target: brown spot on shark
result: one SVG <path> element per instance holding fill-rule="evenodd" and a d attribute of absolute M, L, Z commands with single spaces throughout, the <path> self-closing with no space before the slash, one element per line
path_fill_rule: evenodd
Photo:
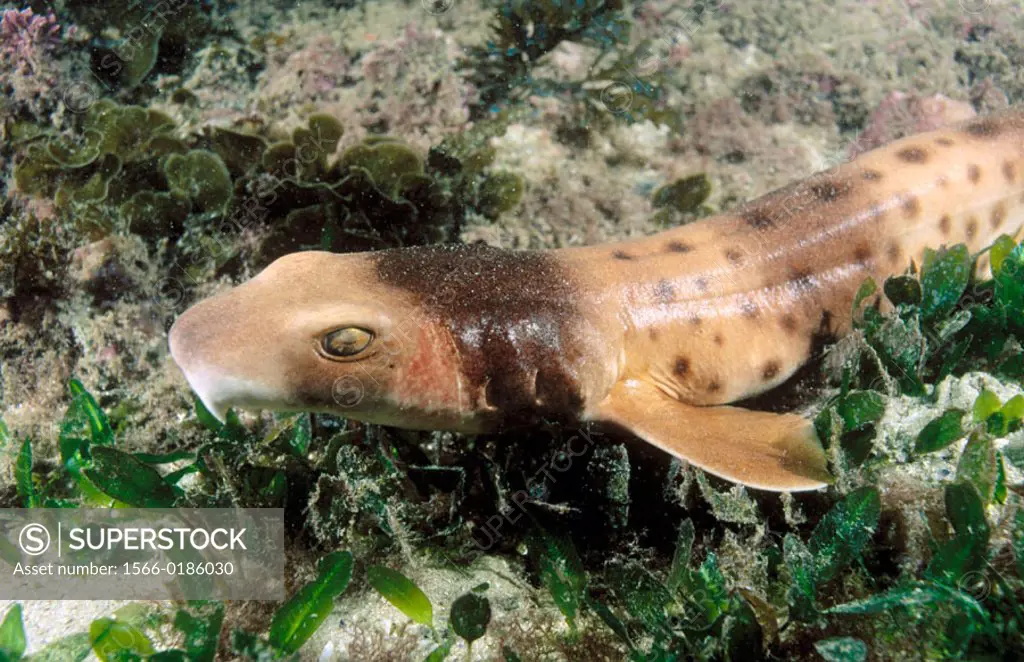
<path fill-rule="evenodd" d="M 916 195 L 908 194 L 903 197 L 901 205 L 905 218 L 912 220 L 916 219 L 921 214 L 921 204 L 919 199 Z"/>
<path fill-rule="evenodd" d="M 861 243 L 856 246 L 853 253 L 854 261 L 861 264 L 866 263 L 873 259 L 874 251 L 872 247 L 867 243 Z"/>
<path fill-rule="evenodd" d="M 764 209 L 758 208 L 745 211 L 741 214 L 741 218 L 751 227 L 758 230 L 762 230 L 770 228 L 775 225 L 775 221 L 773 215 L 768 212 Z"/>
<path fill-rule="evenodd" d="M 671 304 L 675 299 L 675 288 L 669 280 L 665 279 L 660 279 L 655 287 L 655 297 L 658 302 L 662 304 Z"/>
<path fill-rule="evenodd" d="M 1008 214 L 1007 208 L 1005 202 L 1002 201 L 995 204 L 992 209 L 990 217 L 990 224 L 993 230 L 997 230 L 1000 228 L 1007 218 Z"/>
<path fill-rule="evenodd" d="M 1002 164 L 1002 172 L 1004 177 L 1008 183 L 1012 184 L 1016 182 L 1016 177 L 1017 177 L 1015 164 L 1012 161 L 1008 160 Z"/>
<path fill-rule="evenodd" d="M 966 238 L 968 242 L 972 241 L 976 237 L 977 233 L 979 224 L 977 217 L 971 216 L 968 220 L 966 224 L 965 233 Z"/>
<path fill-rule="evenodd" d="M 1002 132 L 1002 127 L 1000 122 L 992 118 L 980 118 L 967 123 L 964 128 L 964 133 L 975 138 L 990 140 L 999 136 Z"/>
<path fill-rule="evenodd" d="M 785 313 L 780 319 L 780 325 L 788 334 L 793 335 L 797 333 L 799 327 L 798 322 L 795 316 L 789 313 Z"/>
<path fill-rule="evenodd" d="M 826 203 L 832 203 L 839 199 L 851 193 L 852 187 L 848 181 L 834 178 L 825 178 L 820 181 L 815 181 L 810 184 L 808 188 L 810 192 L 819 202 Z"/>
<path fill-rule="evenodd" d="M 896 157 L 905 163 L 916 164 L 925 164 L 928 160 L 928 152 L 920 146 L 910 146 L 897 151 Z"/>
<path fill-rule="evenodd" d="M 888 243 L 886 250 L 886 255 L 890 262 L 896 264 L 901 260 L 903 254 L 901 245 L 897 240 L 893 240 Z"/>

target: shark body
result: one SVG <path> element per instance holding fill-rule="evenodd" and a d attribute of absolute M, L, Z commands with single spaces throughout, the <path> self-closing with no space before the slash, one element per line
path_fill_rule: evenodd
<path fill-rule="evenodd" d="M 347 254 L 304 252 L 281 257 L 252 280 L 191 307 L 170 330 L 170 352 L 205 405 L 218 417 L 230 406 L 332 412 L 363 421 L 417 429 L 443 429 L 473 433 L 548 419 L 609 422 L 715 475 L 757 488 L 781 491 L 815 490 L 830 482 L 824 454 L 809 422 L 797 415 L 766 413 L 726 405 L 778 386 L 809 360 L 817 337 L 842 335 L 851 329 L 852 302 L 859 286 L 868 276 L 880 281 L 920 261 L 925 247 L 963 242 L 976 253 L 1001 234 L 1016 234 L 1024 221 L 1024 110 L 1019 108 L 897 141 L 723 214 L 648 237 L 590 247 L 539 251 L 511 251 L 482 246 L 447 245 Z"/>

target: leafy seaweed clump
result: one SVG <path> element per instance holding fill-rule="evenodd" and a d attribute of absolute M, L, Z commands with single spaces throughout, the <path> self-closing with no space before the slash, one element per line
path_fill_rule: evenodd
<path fill-rule="evenodd" d="M 977 256 L 971 256 L 964 245 L 926 251 L 919 276 L 908 275 L 891 278 L 884 285 L 884 294 L 895 308 L 895 315 L 884 316 L 873 307 L 866 308 L 856 324 L 866 339 L 854 376 L 858 384 L 884 383 L 889 391 L 923 395 L 927 384 L 935 384 L 951 374 L 961 374 L 967 369 L 981 370 L 1010 379 L 1024 379 L 1024 356 L 1021 343 L 1024 331 L 1024 250 L 1004 235 L 993 246 L 988 257 L 994 274 L 990 280 L 972 281 Z M 869 282 L 859 295 L 858 304 L 874 293 L 876 286 Z"/>
<path fill-rule="evenodd" d="M 88 28 L 93 37 L 88 45 L 92 56 L 91 67 L 94 74 L 107 90 L 136 88 L 153 72 L 182 73 L 188 54 L 199 51 L 203 42 L 218 30 L 213 4 L 196 0 L 177 0 L 169 2 L 146 3 L 135 0 L 101 0 L 68 3 L 68 9 L 77 24 Z"/>
<path fill-rule="evenodd" d="M 333 157 L 344 129 L 334 117 L 315 113 L 285 141 L 272 142 L 261 135 L 214 127 L 201 135 L 180 136 L 173 121 L 160 111 L 101 100 L 92 105 L 73 134 L 60 134 L 25 123 L 16 128 L 14 180 L 21 194 L 51 200 L 59 220 L 85 240 L 96 241 L 112 235 L 138 234 L 150 248 L 154 260 L 161 250 L 170 258 L 169 277 L 197 283 L 228 267 L 239 254 L 234 239 L 249 228 L 263 238 L 252 261 L 259 267 L 288 252 L 309 248 L 348 251 L 456 240 L 470 213 L 493 220 L 519 203 L 524 185 L 518 174 L 488 170 L 494 151 L 482 148 L 458 157 L 436 149 L 425 158 L 396 139 L 376 136 Z M 33 233 L 43 234 L 46 227 L 27 226 L 23 242 L 2 249 L 16 252 L 6 261 L 23 271 L 38 262 L 32 257 Z M 13 281 L 36 282 L 23 273 L 1 274 Z"/>
<path fill-rule="evenodd" d="M 584 0 L 569 2 L 554 0 L 501 0 L 492 23 L 492 33 L 485 45 L 472 48 L 463 66 L 471 71 L 467 77 L 479 91 L 479 99 L 471 109 L 473 119 L 478 119 L 498 111 L 506 101 L 530 94 L 564 95 L 587 102 L 586 109 L 598 108 L 631 120 L 649 118 L 673 124 L 674 118 L 658 109 L 657 102 L 660 97 L 657 74 L 639 74 L 647 47 L 644 43 L 629 51 L 630 21 L 624 11 L 627 3 L 617 0 Z M 561 83 L 535 77 L 531 71 L 540 59 L 564 41 L 572 41 L 599 48 L 600 54 L 584 81 Z"/>
<path fill-rule="evenodd" d="M 416 245 L 456 240 L 470 210 L 492 220 L 519 204 L 525 184 L 514 172 L 484 172 L 493 157 L 493 150 L 477 150 L 460 159 L 435 148 L 425 159 L 397 139 L 376 135 L 344 151 L 336 161 L 328 161 L 343 131 L 335 119 L 322 115 L 311 116 L 308 127 L 296 129 L 290 140 L 248 149 L 248 161 L 237 157 L 254 137 L 218 130 L 213 133 L 214 149 L 223 155 L 249 184 L 242 188 L 250 192 L 241 203 L 243 210 L 284 219 L 277 223 L 260 262 L 303 247 L 316 246 L 325 250 L 361 250 L 400 245 Z"/>

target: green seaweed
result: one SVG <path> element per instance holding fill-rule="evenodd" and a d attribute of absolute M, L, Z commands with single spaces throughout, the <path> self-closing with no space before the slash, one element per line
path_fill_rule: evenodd
<path fill-rule="evenodd" d="M 711 192 L 711 182 L 705 174 L 701 173 L 679 179 L 663 186 L 656 190 L 651 198 L 652 206 L 657 209 L 667 208 L 655 216 L 660 224 L 667 225 L 672 222 L 671 217 L 667 212 L 673 210 L 681 214 L 696 213 L 710 196 Z"/>
<path fill-rule="evenodd" d="M 230 204 L 233 197 L 232 182 L 226 166 L 216 153 L 204 150 L 192 150 L 183 155 L 171 154 L 164 160 L 163 169 L 172 193 L 176 193 L 183 198 L 191 200 L 200 212 L 224 212 Z"/>
<path fill-rule="evenodd" d="M 470 80 L 479 91 L 479 99 L 471 105 L 471 116 L 477 120 L 500 113 L 503 107 L 530 94 L 545 95 L 566 95 L 579 101 L 584 115 L 596 119 L 596 111 L 605 116 L 624 117 L 628 122 L 649 119 L 676 126 L 678 117 L 660 108 L 660 72 L 645 72 L 645 66 L 651 62 L 650 44 L 642 43 L 630 47 L 630 23 L 626 14 L 627 4 L 619 0 L 580 0 L 576 2 L 560 2 L 556 0 L 502 0 L 497 6 L 491 24 L 491 34 L 483 45 L 472 47 L 462 64 Z M 533 70 L 537 63 L 564 41 L 571 41 L 597 47 L 600 53 L 584 80 L 568 82 L 548 80 L 534 75 Z"/>

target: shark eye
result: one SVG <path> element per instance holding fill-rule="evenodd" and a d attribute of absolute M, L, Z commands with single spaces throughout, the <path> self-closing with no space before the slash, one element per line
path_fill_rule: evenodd
<path fill-rule="evenodd" d="M 373 340 L 374 334 L 367 330 L 357 327 L 344 327 L 325 334 L 322 340 L 322 348 L 328 355 L 338 357 L 351 357 L 365 350 Z"/>

